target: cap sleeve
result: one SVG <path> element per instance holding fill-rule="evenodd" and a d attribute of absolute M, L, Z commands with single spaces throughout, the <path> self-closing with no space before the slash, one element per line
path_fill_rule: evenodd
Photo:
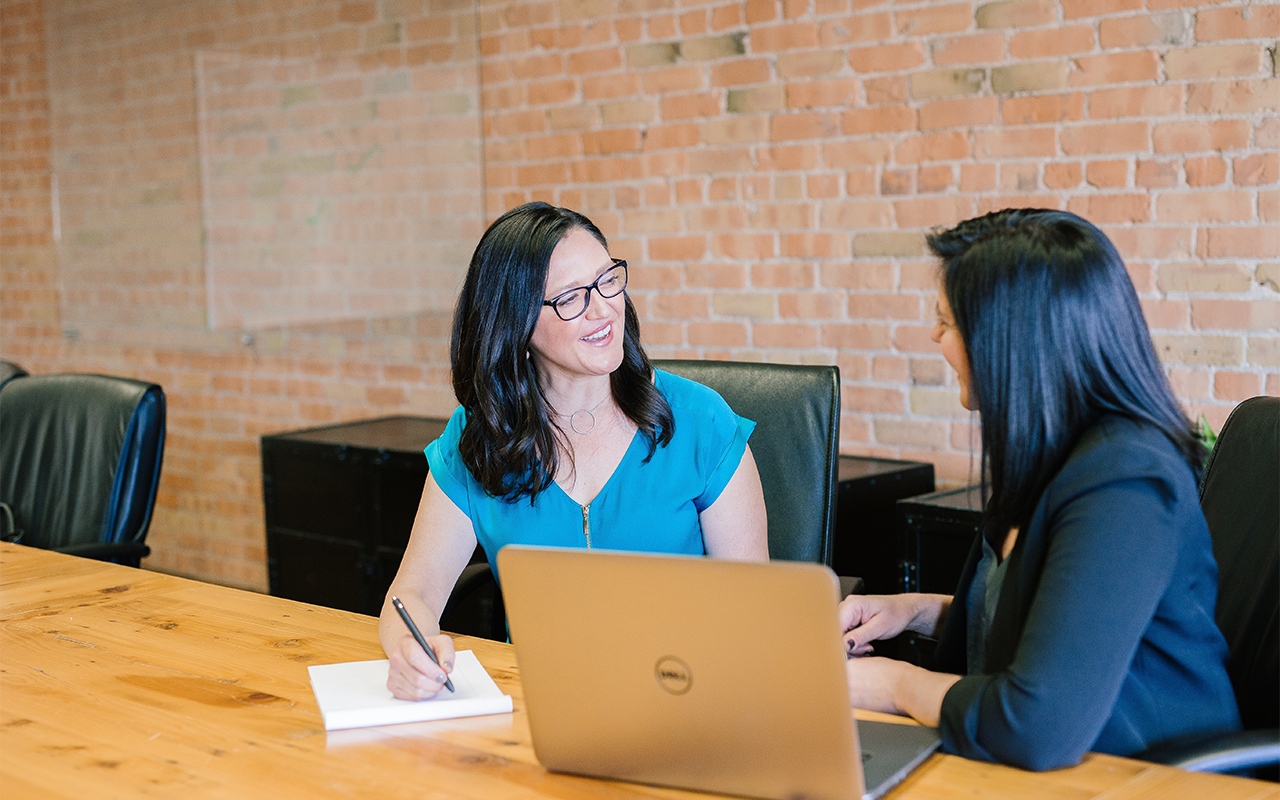
<path fill-rule="evenodd" d="M 746 448 L 748 439 L 756 426 L 755 422 L 733 413 L 721 399 L 725 413 L 717 415 L 713 422 L 716 426 L 719 437 L 724 443 L 709 475 L 703 491 L 695 500 L 695 506 L 700 513 L 714 504 L 736 472 Z"/>
<path fill-rule="evenodd" d="M 466 515 L 471 518 L 469 497 L 471 485 L 476 482 L 462 460 L 459 448 L 460 437 L 466 421 L 465 410 L 459 406 L 453 413 L 443 434 L 427 446 L 424 451 L 428 462 L 429 471 L 436 483 L 450 500 Z"/>

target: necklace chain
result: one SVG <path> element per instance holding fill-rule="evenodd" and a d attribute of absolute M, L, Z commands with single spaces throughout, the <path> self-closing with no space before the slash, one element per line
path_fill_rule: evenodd
<path fill-rule="evenodd" d="M 610 399 L 612 393 L 608 394 L 593 407 L 589 409 L 584 408 L 576 411 L 569 415 L 561 414 L 557 412 L 556 415 L 562 418 L 568 418 L 570 425 L 570 429 L 576 434 L 585 436 L 589 434 L 594 430 L 596 423 L 596 419 L 593 412 Z M 580 424 L 586 427 L 581 430 L 579 419 L 584 414 L 590 423 L 584 421 Z"/>

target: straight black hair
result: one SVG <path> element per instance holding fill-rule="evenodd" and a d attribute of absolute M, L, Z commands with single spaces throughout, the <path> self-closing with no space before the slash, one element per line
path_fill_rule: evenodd
<path fill-rule="evenodd" d="M 488 494 L 513 502 L 524 496 L 532 497 L 550 486 L 558 468 L 558 444 L 565 445 L 565 432 L 554 421 L 532 360 L 528 358 L 530 341 L 542 311 L 549 262 L 556 246 L 575 228 L 587 231 L 608 250 L 606 238 L 588 218 L 574 211 L 535 201 L 507 211 L 486 230 L 473 254 L 455 312 L 451 344 L 452 379 L 455 393 L 467 416 L 459 447 L 463 462 Z M 652 367 L 640 343 L 639 318 L 629 297 L 624 294 L 625 312 L 622 365 L 610 375 L 612 398 L 647 440 L 650 459 L 659 445 L 665 446 L 674 432 L 674 420 L 669 405 L 652 383 Z"/>
<path fill-rule="evenodd" d="M 1097 227 L 1070 212 L 1038 209 L 1005 209 L 927 236 L 928 248 L 941 259 L 941 283 L 969 358 L 971 405 L 980 413 L 984 483 L 991 479 L 984 525 L 995 534 L 1027 525 L 1042 492 L 1086 430 L 1105 414 L 1115 414 L 1144 422 L 1164 432 L 1198 476 L 1205 450 L 1175 397 L 1155 351 L 1133 284 L 1115 247 Z"/>

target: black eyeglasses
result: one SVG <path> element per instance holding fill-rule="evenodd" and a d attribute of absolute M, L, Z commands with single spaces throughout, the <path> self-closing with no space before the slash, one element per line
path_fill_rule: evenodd
<path fill-rule="evenodd" d="M 550 306 L 563 321 L 570 321 L 580 316 L 587 310 L 590 300 L 590 294 L 593 289 L 603 298 L 612 298 L 624 291 L 627 284 L 627 261 L 619 259 L 613 259 L 614 266 L 604 273 L 590 285 L 571 289 L 543 303 L 544 306 Z"/>

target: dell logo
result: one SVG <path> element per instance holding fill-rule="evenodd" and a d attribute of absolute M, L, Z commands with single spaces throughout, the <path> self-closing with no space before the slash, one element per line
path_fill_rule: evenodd
<path fill-rule="evenodd" d="M 655 666 L 655 678 L 663 690 L 673 695 L 682 695 L 688 692 L 692 684 L 691 672 L 687 664 L 682 660 L 674 656 L 664 656 L 658 660 Z"/>

